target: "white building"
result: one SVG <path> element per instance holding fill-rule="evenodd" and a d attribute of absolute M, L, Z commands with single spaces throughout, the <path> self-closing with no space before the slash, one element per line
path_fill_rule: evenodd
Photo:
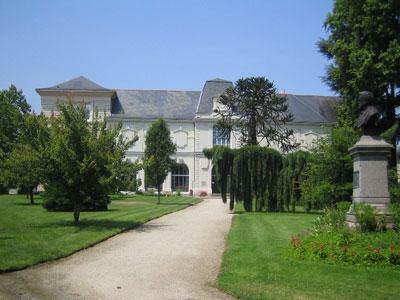
<path fill-rule="evenodd" d="M 88 118 L 92 118 L 94 109 L 107 118 L 109 122 L 122 122 L 123 126 L 122 132 L 127 137 L 133 137 L 137 135 L 140 139 L 127 151 L 127 158 L 134 161 L 143 155 L 145 145 L 144 141 L 147 130 L 152 122 L 162 117 L 166 120 L 170 128 L 173 139 L 177 146 L 177 151 L 175 157 L 180 166 L 168 175 L 163 185 L 163 192 L 179 190 L 186 192 L 192 190 L 195 194 L 204 191 L 209 194 L 218 190 L 213 183 L 211 162 L 206 159 L 201 151 L 205 148 L 210 148 L 214 145 L 228 145 L 233 148 L 240 146 L 237 139 L 233 134 L 229 136 L 221 136 L 216 125 L 216 119 L 213 113 L 218 97 L 233 83 L 222 79 L 215 79 L 206 81 L 201 91 L 180 91 L 174 90 L 106 89 L 83 77 L 79 77 L 51 87 L 35 89 L 41 97 L 41 109 L 44 114 L 50 115 L 57 110 L 57 102 L 70 100 L 86 104 Z M 287 94 L 289 109 L 295 118 L 288 126 L 294 130 L 294 137 L 303 149 L 307 149 L 315 139 L 326 133 L 326 128 L 335 123 L 335 116 L 334 107 L 339 98 L 328 96 L 311 96 Z M 139 174 L 145 189 L 144 174 L 142 170 Z"/>

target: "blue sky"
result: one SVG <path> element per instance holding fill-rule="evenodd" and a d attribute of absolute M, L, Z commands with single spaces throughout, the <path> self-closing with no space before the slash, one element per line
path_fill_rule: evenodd
<path fill-rule="evenodd" d="M 284 90 L 289 93 L 332 95 L 331 91 L 321 80 L 328 62 L 317 50 L 316 42 L 326 35 L 323 25 L 326 15 L 331 11 L 333 3 L 329 0 L 298 0 L 223 1 L 218 0 L 200 1 L 173 1 L 92 1 L 88 0 L 48 1 L 36 1 L 0 0 L 0 90 L 13 84 L 22 89 L 36 112 L 40 111 L 40 98 L 33 89 L 40 87 L 47 87 L 83 75 L 107 88 L 140 88 L 201 90 L 205 80 L 218 77 L 234 81 L 241 77 L 264 76 L 274 81 L 280 91 Z"/>

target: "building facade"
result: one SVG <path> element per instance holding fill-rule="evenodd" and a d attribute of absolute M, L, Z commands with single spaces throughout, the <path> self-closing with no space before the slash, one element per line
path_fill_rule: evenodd
<path fill-rule="evenodd" d="M 151 123 L 160 118 L 164 118 L 168 123 L 173 139 L 178 148 L 174 157 L 178 164 L 168 175 L 163 185 L 163 192 L 173 192 L 178 190 L 185 193 L 191 191 L 197 194 L 204 192 L 208 194 L 219 191 L 213 179 L 213 170 L 211 162 L 202 154 L 203 148 L 210 148 L 214 145 L 226 145 L 234 148 L 239 147 L 238 137 L 233 133 L 228 136 L 223 135 L 216 124 L 217 120 L 214 112 L 219 97 L 228 87 L 232 86 L 232 82 L 218 78 L 206 81 L 201 91 L 153 90 L 127 89 L 107 89 L 81 76 L 51 87 L 35 89 L 41 97 L 41 108 L 43 114 L 50 115 L 57 112 L 57 103 L 69 101 L 85 104 L 88 120 L 92 119 L 95 110 L 110 123 L 122 122 L 122 134 L 129 139 L 137 135 L 139 139 L 126 153 L 127 159 L 134 161 L 141 158 L 144 152 L 146 133 Z M 293 121 L 286 125 L 294 130 L 294 137 L 302 149 L 308 149 L 316 139 L 326 134 L 327 130 L 335 121 L 335 106 L 339 98 L 330 96 L 311 96 L 286 94 L 290 111 L 294 117 Z M 140 171 L 138 175 L 142 182 L 142 189 L 148 188 L 145 181 L 144 171 Z"/>

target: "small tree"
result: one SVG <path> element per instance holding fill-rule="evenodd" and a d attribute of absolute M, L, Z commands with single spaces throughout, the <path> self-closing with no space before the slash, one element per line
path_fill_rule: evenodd
<path fill-rule="evenodd" d="M 301 198 L 303 203 L 307 209 L 316 208 L 321 208 L 327 206 L 333 206 L 336 202 L 350 200 L 353 187 L 353 161 L 347 149 L 352 146 L 356 142 L 359 137 L 359 133 L 350 127 L 341 127 L 339 128 L 333 128 L 330 135 L 318 140 L 309 155 L 306 169 L 304 173 L 306 179 L 301 184 Z"/>
<path fill-rule="evenodd" d="M 9 186 L 18 186 L 26 191 L 30 198 L 31 204 L 34 204 L 33 193 L 35 187 L 37 187 L 40 182 L 42 171 L 42 162 L 41 155 L 43 148 L 47 143 L 49 139 L 49 131 L 47 119 L 42 115 L 31 114 L 25 116 L 23 124 L 20 128 L 20 131 L 18 139 L 14 144 L 13 148 L 7 157 L 4 164 L 4 171 L 3 176 L 6 180 Z"/>
<path fill-rule="evenodd" d="M 5 162 L 5 169 L 4 176 L 7 180 L 8 186 L 18 186 L 26 190 L 29 196 L 31 205 L 35 204 L 33 196 L 34 188 L 37 187 L 40 182 L 40 171 L 41 163 L 40 154 L 28 145 L 17 145 L 12 151 Z"/>
<path fill-rule="evenodd" d="M 218 124 L 227 131 L 239 131 L 241 143 L 247 145 L 257 145 L 264 139 L 268 147 L 274 144 L 278 145 L 284 152 L 294 149 L 298 146 L 293 140 L 293 131 L 284 126 L 294 118 L 288 111 L 288 107 L 287 100 L 284 96 L 278 95 L 273 83 L 264 77 L 252 77 L 250 78 L 240 79 L 236 82 L 234 87 L 228 88 L 224 94 L 218 99 L 219 108 L 214 111 L 220 119 Z"/>
<path fill-rule="evenodd" d="M 61 103 L 58 108 L 61 115 L 52 117 L 50 129 L 51 136 L 49 142 L 43 152 L 44 169 L 43 176 L 43 182 L 45 187 L 44 206 L 50 210 L 73 210 L 75 224 L 79 223 L 80 213 L 82 209 L 94 210 L 107 209 L 109 198 L 108 194 L 115 190 L 116 179 L 114 170 L 124 158 L 125 152 L 134 141 L 126 141 L 120 133 L 121 125 L 113 127 L 107 127 L 106 121 L 100 121 L 96 113 L 92 123 L 87 122 L 84 105 L 75 106 L 71 102 L 65 105 Z"/>
<path fill-rule="evenodd" d="M 166 123 L 163 119 L 160 119 L 153 123 L 146 134 L 145 149 L 143 161 L 146 179 L 149 183 L 157 187 L 158 195 L 158 204 L 160 204 L 160 197 L 161 185 L 174 164 L 174 162 L 170 157 L 176 152 L 176 146 L 172 141 L 170 134 L 170 131 Z"/>
<path fill-rule="evenodd" d="M 132 162 L 128 160 L 120 161 L 120 163 L 115 169 L 114 174 L 116 181 L 116 192 L 124 191 L 125 190 L 136 191 L 138 186 L 138 181 L 136 177 L 138 172 L 142 167 L 140 163 L 136 162 Z"/>

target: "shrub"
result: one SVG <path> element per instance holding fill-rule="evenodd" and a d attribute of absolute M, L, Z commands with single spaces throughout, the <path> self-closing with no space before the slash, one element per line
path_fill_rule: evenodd
<path fill-rule="evenodd" d="M 390 211 L 392 215 L 394 224 L 395 224 L 396 229 L 399 229 L 400 227 L 400 203 L 392 203 L 390 207 Z"/>
<path fill-rule="evenodd" d="M 316 218 L 316 219 L 313 223 L 313 229 L 315 233 L 317 233 L 325 231 L 331 231 L 340 228 L 342 228 L 344 225 L 346 214 L 344 211 L 342 211 L 334 209 L 326 209 L 325 214 Z"/>
<path fill-rule="evenodd" d="M 310 153 L 305 174 L 305 179 L 301 184 L 301 202 L 308 208 L 318 209 L 328 206 L 332 207 L 336 202 L 349 200 L 351 196 L 353 188 L 352 184 L 353 178 L 353 160 L 349 154 L 348 149 L 358 140 L 358 133 L 350 127 L 341 127 L 331 129 L 331 134 L 318 140 Z"/>
<path fill-rule="evenodd" d="M 348 201 L 339 201 L 341 202 L 337 202 L 336 205 L 337 210 L 338 210 L 342 212 L 347 213 L 347 212 L 349 209 L 352 203 Z"/>
<path fill-rule="evenodd" d="M 376 231 L 377 229 L 377 221 L 375 217 L 375 209 L 370 205 L 363 203 L 358 203 L 354 205 L 356 218 L 360 225 L 360 229 L 363 231 Z"/>

